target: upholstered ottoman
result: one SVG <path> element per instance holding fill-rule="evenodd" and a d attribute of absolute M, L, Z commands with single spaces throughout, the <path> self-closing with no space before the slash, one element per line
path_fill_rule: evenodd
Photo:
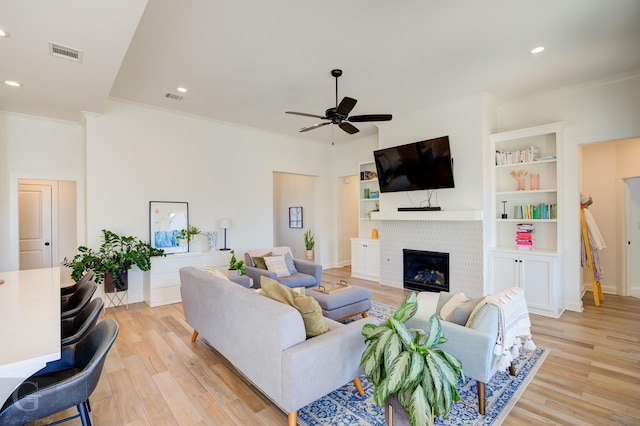
<path fill-rule="evenodd" d="M 317 300 L 321 307 L 324 316 L 333 320 L 338 321 L 346 319 L 361 314 L 363 318 L 367 318 L 367 312 L 371 307 L 371 290 L 353 286 L 349 286 L 349 288 L 328 294 L 318 291 L 313 288 L 307 289 L 306 294 Z"/>

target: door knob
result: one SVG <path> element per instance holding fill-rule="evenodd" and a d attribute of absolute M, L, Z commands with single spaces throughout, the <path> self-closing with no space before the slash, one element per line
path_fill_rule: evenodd
<path fill-rule="evenodd" d="M 49 242 L 45 242 L 44 244 L 45 246 L 49 246 L 51 244 Z"/>

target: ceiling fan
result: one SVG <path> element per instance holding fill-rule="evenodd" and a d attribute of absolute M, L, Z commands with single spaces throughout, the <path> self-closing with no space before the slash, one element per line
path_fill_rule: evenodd
<path fill-rule="evenodd" d="M 349 116 L 349 114 L 356 104 L 358 100 L 348 97 L 344 97 L 338 105 L 338 79 L 342 74 L 342 70 L 338 69 L 332 69 L 331 74 L 336 80 L 336 106 L 327 109 L 324 116 L 291 111 L 286 111 L 287 114 L 297 115 L 316 118 L 329 121 L 319 123 L 309 127 L 302 128 L 299 132 L 306 132 L 326 125 L 333 124 L 337 125 L 344 131 L 350 134 L 354 134 L 360 131 L 349 122 L 362 122 L 389 121 L 393 118 L 391 114 L 373 114 Z"/>

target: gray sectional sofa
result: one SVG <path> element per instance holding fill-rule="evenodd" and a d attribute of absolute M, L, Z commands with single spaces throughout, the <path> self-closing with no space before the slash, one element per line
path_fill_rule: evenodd
<path fill-rule="evenodd" d="M 261 295 L 252 290 L 193 267 L 180 268 L 182 302 L 187 323 L 194 328 L 193 342 L 199 335 L 230 362 L 241 374 L 288 414 L 289 425 L 296 425 L 297 410 L 353 380 L 361 395 L 363 393 L 358 377 L 361 373 L 359 362 L 365 346 L 361 331 L 363 324 L 376 320 L 364 319 L 345 325 L 326 318 L 325 322 L 332 330 L 307 340 L 302 317 L 296 309 Z"/>

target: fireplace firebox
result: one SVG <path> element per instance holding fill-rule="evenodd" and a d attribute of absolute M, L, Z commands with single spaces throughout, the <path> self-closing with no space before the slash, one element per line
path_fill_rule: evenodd
<path fill-rule="evenodd" d="M 404 288 L 417 291 L 428 291 L 432 292 L 449 291 L 449 253 L 425 251 L 408 249 L 403 249 L 403 280 Z"/>

